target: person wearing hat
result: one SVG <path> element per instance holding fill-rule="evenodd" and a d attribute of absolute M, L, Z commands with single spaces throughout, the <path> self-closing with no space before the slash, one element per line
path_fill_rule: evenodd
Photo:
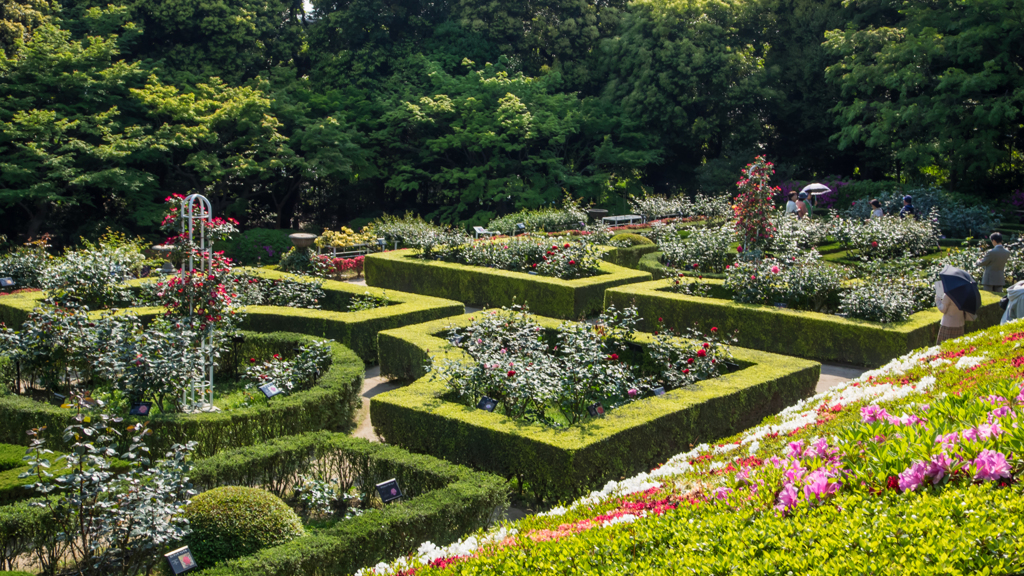
<path fill-rule="evenodd" d="M 870 218 L 873 219 L 877 218 L 881 218 L 884 214 L 881 203 L 878 199 L 872 199 L 869 203 L 871 207 L 871 213 Z"/>
<path fill-rule="evenodd" d="M 904 204 L 899 213 L 900 218 L 904 218 L 908 215 L 916 218 L 916 211 L 913 205 L 913 198 L 909 195 L 905 195 L 903 198 L 903 204 Z"/>
<path fill-rule="evenodd" d="M 806 200 L 808 196 L 806 192 L 800 192 L 796 204 L 797 209 L 796 214 L 798 219 L 802 219 L 807 216 L 808 211 L 807 209 Z"/>
<path fill-rule="evenodd" d="M 796 216 L 797 210 L 797 206 L 796 202 L 797 192 L 794 190 L 789 193 L 789 199 L 786 205 L 785 212 L 786 216 L 792 215 Z"/>
<path fill-rule="evenodd" d="M 985 255 L 977 262 L 977 266 L 984 267 L 984 272 L 981 284 L 985 290 L 996 292 L 1002 292 L 1005 283 L 1004 268 L 1011 253 L 1003 246 L 1001 233 L 997 232 L 993 232 L 989 238 L 993 248 L 985 253 Z"/>

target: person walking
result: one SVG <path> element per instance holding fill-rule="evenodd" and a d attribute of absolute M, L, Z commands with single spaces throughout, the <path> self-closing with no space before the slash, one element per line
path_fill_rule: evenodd
<path fill-rule="evenodd" d="M 978 266 L 984 267 L 984 272 L 981 284 L 985 290 L 996 292 L 1002 292 L 1005 282 L 1005 277 L 1004 273 L 1005 265 L 1011 253 L 1003 246 L 1001 233 L 997 232 L 993 232 L 989 237 L 992 249 L 986 252 L 984 256 L 977 263 Z"/>
<path fill-rule="evenodd" d="M 795 190 L 789 193 L 789 199 L 786 205 L 785 211 L 786 217 L 791 215 L 796 216 L 797 212 L 797 205 L 796 201 L 797 193 Z"/>
<path fill-rule="evenodd" d="M 881 203 L 878 199 L 872 199 L 869 203 L 871 207 L 871 211 L 870 218 L 872 219 L 881 218 L 884 214 Z"/>
<path fill-rule="evenodd" d="M 916 218 L 916 211 L 913 205 L 913 198 L 909 195 L 905 195 L 903 198 L 903 204 L 904 204 L 899 213 L 899 217 L 903 218 L 909 215 Z"/>

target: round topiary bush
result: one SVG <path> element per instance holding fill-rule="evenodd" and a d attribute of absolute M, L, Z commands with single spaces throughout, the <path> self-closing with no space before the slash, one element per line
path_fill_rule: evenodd
<path fill-rule="evenodd" d="M 217 488 L 197 495 L 186 508 L 184 515 L 189 520 L 192 532 L 187 539 L 187 543 L 200 566 L 207 567 L 221 561 L 251 554 L 261 549 L 285 543 L 305 533 L 298 515 L 279 498 L 264 490 L 245 487 L 227 486 Z"/>
<path fill-rule="evenodd" d="M 615 235 L 610 239 L 613 241 L 627 241 L 631 246 L 646 245 L 654 245 L 653 241 L 643 236 L 632 233 L 620 233 Z"/>

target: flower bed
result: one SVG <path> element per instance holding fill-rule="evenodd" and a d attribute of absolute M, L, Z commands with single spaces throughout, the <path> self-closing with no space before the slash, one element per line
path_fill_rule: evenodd
<path fill-rule="evenodd" d="M 171 413 L 154 413 L 146 417 L 128 416 L 128 420 L 149 420 L 158 440 L 151 448 L 156 453 L 163 453 L 173 444 L 193 440 L 197 442 L 196 454 L 200 456 L 212 455 L 224 448 L 257 444 L 279 436 L 318 430 L 341 430 L 351 425 L 364 371 L 364 364 L 351 350 L 337 343 L 331 343 L 331 365 L 313 388 L 273 398 L 267 403 L 228 411 L 191 414 Z M 5 424 L 0 435 L 0 441 L 15 444 L 27 444 L 26 430 L 46 426 L 54 430 L 63 430 L 75 414 L 70 410 L 14 394 L 0 397 L 0 418 Z M 296 345 L 314 341 L 312 337 L 300 334 L 278 332 L 271 334 L 247 333 L 245 342 L 238 345 L 235 361 L 241 364 L 251 358 L 263 358 L 274 354 L 291 355 Z"/>
<path fill-rule="evenodd" d="M 384 253 L 368 255 L 365 262 L 365 275 L 369 286 L 459 300 L 467 305 L 497 307 L 528 303 L 534 313 L 544 316 L 576 319 L 601 310 L 604 291 L 609 287 L 651 279 L 649 274 L 624 268 L 605 262 L 597 262 L 599 275 L 573 280 L 567 280 L 483 267 L 424 260 L 416 257 L 411 249 Z"/>
<path fill-rule="evenodd" d="M 1022 488 L 1024 428 L 1018 427 L 1024 396 L 1020 381 L 1024 364 L 1017 346 L 1024 335 L 1020 321 L 916 351 L 856 379 L 800 402 L 741 434 L 678 454 L 653 471 L 607 485 L 578 501 L 445 547 L 425 542 L 413 556 L 360 572 L 360 576 L 398 574 L 531 574 L 566 565 L 570 558 L 581 572 L 665 574 L 692 573 L 797 574 L 902 573 L 1019 573 L 1024 567 L 1020 517 L 1024 509 Z"/>
<path fill-rule="evenodd" d="M 328 280 L 319 285 L 324 294 L 317 304 L 318 309 L 277 306 L 246 306 L 241 328 L 258 332 L 288 331 L 332 339 L 352 349 L 367 363 L 377 363 L 376 335 L 379 331 L 464 313 L 464 304 L 440 298 Z M 44 298 L 44 292 L 17 293 L 0 299 L 0 321 L 10 327 L 20 326 Z M 387 300 L 388 305 L 371 309 L 348 311 L 353 298 L 367 295 Z M 256 275 L 269 281 L 302 278 L 284 272 L 239 268 L 239 273 Z M 158 308 L 139 308 L 134 311 L 144 319 L 161 313 Z M 149 280 L 137 280 L 127 283 L 136 289 Z"/>
<path fill-rule="evenodd" d="M 696 323 L 703 328 L 712 320 L 720 329 L 730 332 L 737 331 L 738 344 L 745 347 L 804 358 L 874 367 L 882 365 L 890 359 L 935 341 L 942 314 L 934 308 L 913 314 L 906 321 L 886 323 L 850 319 L 828 314 L 777 308 L 773 306 L 742 304 L 720 298 L 696 297 L 669 291 L 664 280 L 611 288 L 606 292 L 605 305 L 620 307 L 635 303 L 641 316 L 649 318 L 661 315 L 668 326 L 688 326 Z M 982 307 L 975 322 L 967 324 L 968 329 L 981 329 L 997 324 L 1001 315 L 998 305 L 999 296 L 982 291 Z M 714 280 L 704 281 L 716 287 L 721 282 Z"/>
<path fill-rule="evenodd" d="M 404 388 L 375 396 L 371 401 L 371 416 L 376 430 L 387 442 L 517 479 L 538 497 L 558 497 L 579 492 L 612 478 L 646 468 L 695 441 L 724 436 L 809 393 L 815 387 L 820 369 L 816 363 L 743 349 L 732 349 L 735 360 L 742 368 L 712 380 L 620 407 L 605 416 L 568 429 L 554 430 L 542 424 L 521 424 L 499 414 L 481 410 L 441 398 L 448 392 L 446 384 L 423 374 L 429 357 L 454 359 L 463 352 L 445 349 L 444 337 L 452 328 L 471 324 L 474 314 L 457 317 L 380 333 L 382 373 L 416 381 Z M 537 317 L 539 324 L 555 330 L 559 321 Z M 649 344 L 654 337 L 638 334 L 640 344 Z"/>

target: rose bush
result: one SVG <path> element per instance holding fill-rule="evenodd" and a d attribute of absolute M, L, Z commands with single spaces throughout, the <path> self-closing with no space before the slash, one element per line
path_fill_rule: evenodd
<path fill-rule="evenodd" d="M 663 253 L 662 262 L 668 265 L 691 272 L 714 273 L 724 272 L 726 266 L 730 261 L 729 245 L 736 239 L 735 230 L 730 226 L 726 225 L 721 227 L 695 229 L 685 239 L 675 236 L 659 242 L 659 247 Z"/>
<path fill-rule="evenodd" d="M 738 261 L 726 269 L 725 287 L 732 291 L 734 300 L 743 303 L 775 305 L 780 303 L 790 308 L 827 312 L 837 308 L 840 293 L 843 289 L 843 284 L 849 277 L 849 271 L 843 267 L 832 265 L 823 261 L 815 249 L 802 254 L 785 258 L 765 258 L 761 260 Z"/>

